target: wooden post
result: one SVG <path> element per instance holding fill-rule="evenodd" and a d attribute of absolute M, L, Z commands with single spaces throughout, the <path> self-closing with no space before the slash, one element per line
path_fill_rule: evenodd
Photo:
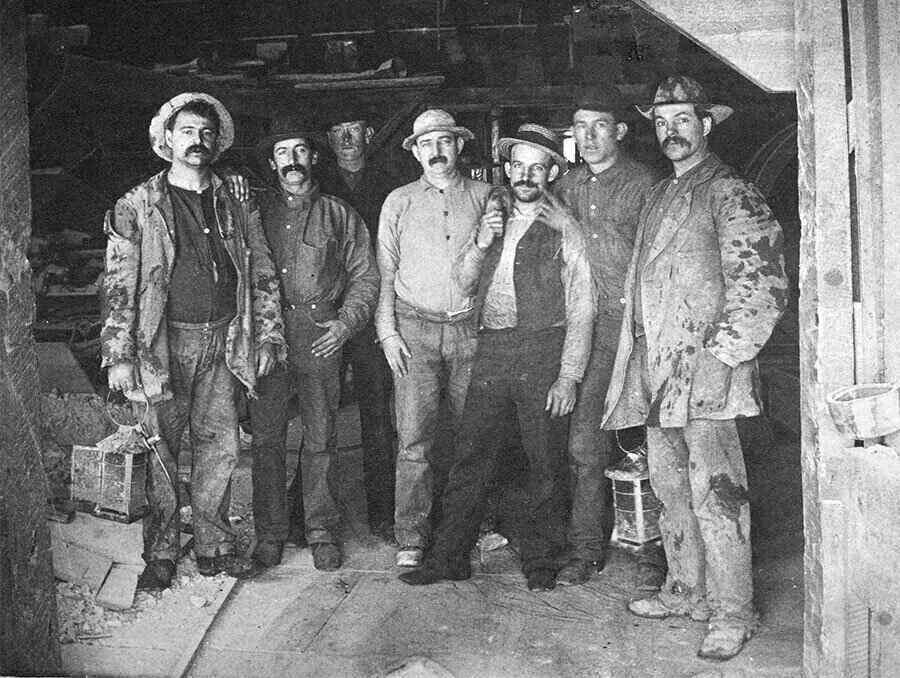
<path fill-rule="evenodd" d="M 798 113 L 799 203 L 802 227 L 800 273 L 800 349 L 801 361 L 802 463 L 805 543 L 804 570 L 805 583 L 804 674 L 810 678 L 844 676 L 846 645 L 843 611 L 846 607 L 846 592 L 842 581 L 822 573 L 840 571 L 845 560 L 841 540 L 823 538 L 830 534 L 828 520 L 835 517 L 835 511 L 823 512 L 823 500 L 840 500 L 839 491 L 827 474 L 827 455 L 840 453 L 845 445 L 832 422 L 825 403 L 825 395 L 834 388 L 854 382 L 851 249 L 849 219 L 849 180 L 841 0 L 795 0 L 795 33 Z"/>

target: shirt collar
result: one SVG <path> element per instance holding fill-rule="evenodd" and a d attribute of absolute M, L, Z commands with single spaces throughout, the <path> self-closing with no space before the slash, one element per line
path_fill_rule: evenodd
<path fill-rule="evenodd" d="M 576 172 L 575 178 L 578 183 L 583 184 L 589 182 L 592 178 L 605 179 L 615 175 L 622 169 L 623 163 L 621 162 L 622 156 L 621 151 L 613 164 L 599 173 L 595 173 L 591 170 L 589 165 L 585 162 L 577 166 L 572 172 Z"/>
<path fill-rule="evenodd" d="M 284 189 L 279 185 L 276 191 L 282 204 L 292 209 L 306 209 L 319 198 L 320 192 L 318 182 L 313 181 L 312 186 L 309 192 L 302 196 L 295 196 Z"/>
<path fill-rule="evenodd" d="M 450 182 L 444 190 L 453 191 L 461 190 L 463 183 L 463 175 L 457 170 L 454 180 Z M 423 173 L 419 180 L 420 185 L 425 191 L 436 190 L 440 190 L 429 181 Z"/>

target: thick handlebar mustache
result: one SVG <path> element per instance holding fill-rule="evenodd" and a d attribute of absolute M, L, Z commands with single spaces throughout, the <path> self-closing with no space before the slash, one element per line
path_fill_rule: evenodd
<path fill-rule="evenodd" d="M 294 171 L 300 173 L 304 176 L 308 176 L 308 171 L 306 167 L 302 165 L 298 164 L 290 164 L 283 166 L 280 170 L 281 174 L 286 177 L 289 172 Z"/>
<path fill-rule="evenodd" d="M 447 157 L 440 155 L 429 159 L 429 165 L 434 165 L 440 162 L 448 163 Z"/>

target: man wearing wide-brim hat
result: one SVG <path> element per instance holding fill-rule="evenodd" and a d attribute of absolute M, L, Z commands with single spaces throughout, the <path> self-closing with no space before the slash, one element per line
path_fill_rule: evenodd
<path fill-rule="evenodd" d="M 238 429 L 234 396 L 239 384 L 252 396 L 259 376 L 265 375 L 284 352 L 283 324 L 271 256 L 260 228 L 258 213 L 234 200 L 210 164 L 231 145 L 234 137 L 233 121 L 221 102 L 204 93 L 181 93 L 163 105 L 150 123 L 150 146 L 170 167 L 127 192 L 107 214 L 105 228 L 108 238 L 104 287 L 108 309 L 101 335 L 102 365 L 108 368 L 109 388 L 149 403 L 154 428 L 158 422 L 162 441 L 150 462 L 148 493 L 151 507 L 145 532 L 146 568 L 139 584 L 144 589 L 169 587 L 181 549 L 178 479 L 178 459 L 184 427 L 190 422 L 193 457 L 191 500 L 195 551 L 199 573 L 210 576 L 222 571 L 238 576 L 253 574 L 252 566 L 236 558 L 234 540 L 227 516 L 229 484 L 238 456 Z"/>
<path fill-rule="evenodd" d="M 411 151 L 424 170 L 420 179 L 395 190 L 386 198 L 379 220 L 377 257 L 382 286 L 376 317 L 376 332 L 394 376 L 398 442 L 395 505 L 395 536 L 400 546 L 396 559 L 397 566 L 418 566 L 431 535 L 429 516 L 432 507 L 434 483 L 430 461 L 437 425 L 441 385 L 445 381 L 452 416 L 460 416 L 471 376 L 471 366 L 477 340 L 472 295 L 462 290 L 455 276 L 455 263 L 460 252 L 470 243 L 487 204 L 490 185 L 462 176 L 457 167 L 459 153 L 473 134 L 442 109 L 427 109 L 415 119 L 412 132 L 402 143 L 403 148 Z"/>
<path fill-rule="evenodd" d="M 470 576 L 469 559 L 483 515 L 486 496 L 504 446 L 497 429 L 510 412 L 515 412 L 528 467 L 526 504 L 516 516 L 522 566 L 529 590 L 548 590 L 555 587 L 558 557 L 565 544 L 566 481 L 568 416 L 576 403 L 577 388 L 587 365 L 593 328 L 595 299 L 581 228 L 564 211 L 549 209 L 557 203 L 548 186 L 566 165 L 558 135 L 540 124 L 521 124 L 515 136 L 501 139 L 498 145 L 511 186 L 494 197 L 508 207 L 508 219 L 494 204 L 482 220 L 476 235 L 461 254 L 457 273 L 463 292 L 474 295 L 480 330 L 472 380 L 457 435 L 454 461 L 444 494 L 442 519 L 421 569 L 400 576 L 408 584 L 429 584 L 444 579 L 463 579 Z"/>
<path fill-rule="evenodd" d="M 709 150 L 708 135 L 733 112 L 729 106 L 713 103 L 699 83 L 685 75 L 664 79 L 652 103 L 638 110 L 653 122 L 661 150 L 672 162 L 674 173 L 654 187 L 642 212 L 635 254 L 626 280 L 624 320 L 603 425 L 615 429 L 646 423 L 650 482 L 663 507 L 659 521 L 670 571 L 659 594 L 628 604 L 633 614 L 654 619 L 680 615 L 710 622 L 698 654 L 707 659 L 727 659 L 737 654 L 755 630 L 751 560 L 749 497 L 743 455 L 734 419 L 760 414 L 756 357 L 785 308 L 787 283 L 784 268 L 781 229 L 759 191 Z"/>
<path fill-rule="evenodd" d="M 359 414 L 368 523 L 372 533 L 389 542 L 393 541 L 394 505 L 396 462 L 395 437 L 391 411 L 392 376 L 384 355 L 378 343 L 374 323 L 370 321 L 361 331 L 353 335 L 344 348 L 344 361 L 352 366 L 354 392 L 359 408 Z M 328 119 L 327 138 L 335 159 L 320 176 L 322 192 L 345 199 L 360 213 L 368 229 L 373 246 L 376 242 L 380 211 L 388 194 L 402 183 L 382 158 L 370 157 L 374 135 L 371 109 L 356 103 L 349 103 L 334 111 Z"/>
<path fill-rule="evenodd" d="M 340 514 L 333 488 L 337 487 L 332 476 L 337 453 L 336 418 L 340 397 L 340 369 L 342 348 L 349 338 L 366 326 L 372 316 L 378 293 L 378 275 L 366 226 L 358 213 L 344 200 L 321 193 L 314 172 L 319 156 L 318 134 L 313 124 L 294 116 L 275 119 L 270 133 L 257 146 L 258 158 L 273 179 L 259 198 L 262 226 L 273 257 L 280 285 L 289 359 L 259 383 L 260 398 L 249 406 L 253 438 L 254 513 L 257 541 L 254 558 L 259 565 L 272 566 L 280 563 L 285 540 L 310 544 L 315 568 L 322 570 L 336 570 L 343 562 L 338 539 Z M 286 447 L 289 402 L 297 394 L 304 433 L 297 473 L 289 491 L 290 515 L 285 511 Z"/>
<path fill-rule="evenodd" d="M 571 420 L 568 444 L 572 486 L 571 507 L 568 530 L 569 556 L 558 576 L 561 585 L 582 585 L 605 566 L 607 542 L 612 522 L 610 483 L 603 472 L 619 455 L 611 433 L 601 428 L 602 411 L 611 376 L 622 316 L 624 279 L 632 256 L 640 212 L 656 177 L 648 167 L 632 158 L 622 146 L 629 130 L 628 103 L 619 90 L 611 84 L 595 83 L 580 90 L 573 101 L 572 132 L 582 161 L 554 184 L 554 191 L 571 211 L 583 229 L 586 249 L 598 298 L 591 354 Z M 640 556 L 646 560 L 649 550 Z"/>

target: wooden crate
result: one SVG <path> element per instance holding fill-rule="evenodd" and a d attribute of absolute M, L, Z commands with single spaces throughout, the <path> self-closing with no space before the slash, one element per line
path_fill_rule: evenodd
<path fill-rule="evenodd" d="M 101 517 L 122 522 L 131 522 L 144 516 L 148 510 L 146 491 L 148 452 L 137 433 L 132 429 L 124 427 L 95 446 L 73 445 L 71 469 L 71 497 L 79 510 Z"/>

